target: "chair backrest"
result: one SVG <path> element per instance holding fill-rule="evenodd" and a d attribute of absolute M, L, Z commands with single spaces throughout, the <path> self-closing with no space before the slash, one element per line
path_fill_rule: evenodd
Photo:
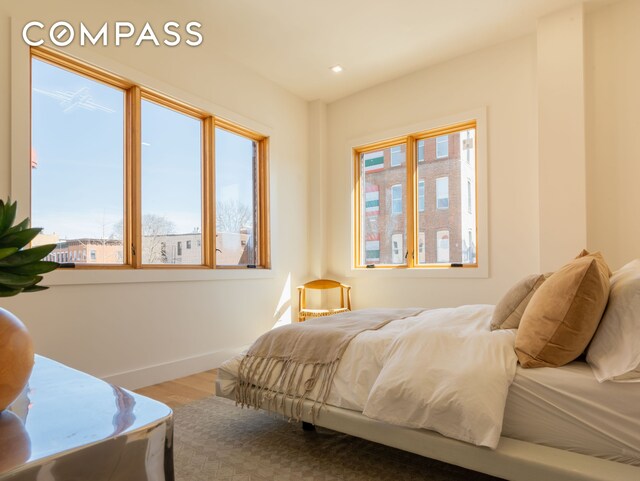
<path fill-rule="evenodd" d="M 326 279 L 319 279 L 310 281 L 301 286 L 298 287 L 299 293 L 299 301 L 300 309 L 304 309 L 306 306 L 306 299 L 305 290 L 310 289 L 321 290 L 339 288 L 340 290 L 340 304 L 341 308 L 347 307 L 349 310 L 351 309 L 350 286 L 346 285 L 334 280 Z M 345 299 L 346 301 L 346 307 L 345 304 Z"/>
<path fill-rule="evenodd" d="M 343 285 L 339 282 L 334 280 L 324 279 L 319 279 L 317 280 L 309 281 L 303 285 L 304 288 L 311 289 L 329 289 L 341 287 Z"/>

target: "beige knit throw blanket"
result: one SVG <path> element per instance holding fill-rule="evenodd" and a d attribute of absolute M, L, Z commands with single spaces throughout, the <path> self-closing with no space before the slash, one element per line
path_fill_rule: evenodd
<path fill-rule="evenodd" d="M 236 404 L 271 410 L 277 408 L 291 418 L 300 421 L 303 404 L 306 399 L 314 399 L 310 414 L 314 422 L 319 411 L 325 404 L 332 386 L 332 381 L 344 352 L 352 339 L 363 331 L 380 329 L 393 320 L 414 316 L 425 309 L 403 308 L 399 309 L 373 309 L 357 310 L 283 326 L 269 331 L 256 340 L 240 363 L 236 388 Z M 291 400 L 290 411 L 285 412 L 287 398 Z M 275 404 L 279 398 L 279 406 Z"/>

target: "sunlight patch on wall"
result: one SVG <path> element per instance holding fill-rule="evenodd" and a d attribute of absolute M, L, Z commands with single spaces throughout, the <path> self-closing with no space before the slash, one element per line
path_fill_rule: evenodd
<path fill-rule="evenodd" d="M 292 320 L 291 303 L 291 275 L 289 272 L 278 303 L 273 316 L 275 321 L 273 328 L 276 328 L 287 324 L 291 324 Z"/>

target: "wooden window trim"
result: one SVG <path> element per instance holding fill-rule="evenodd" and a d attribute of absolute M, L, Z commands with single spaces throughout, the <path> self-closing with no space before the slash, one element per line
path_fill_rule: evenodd
<path fill-rule="evenodd" d="M 123 91 L 125 95 L 125 146 L 124 159 L 123 264 L 76 264 L 75 269 L 89 270 L 184 269 L 247 269 L 246 265 L 216 265 L 215 260 L 216 213 L 215 206 L 215 128 L 219 127 L 252 140 L 258 143 L 257 190 L 257 235 L 258 243 L 256 268 L 271 269 L 269 182 L 269 137 L 169 96 L 138 84 L 106 70 L 62 53 L 49 47 L 39 46 L 30 48 L 30 58 L 40 60 Z M 144 99 L 202 121 L 201 166 L 202 198 L 202 264 L 181 265 L 171 264 L 143 264 L 141 257 L 142 248 L 141 215 L 141 104 Z"/>
<path fill-rule="evenodd" d="M 361 201 L 362 189 L 362 173 L 360 167 L 360 159 L 362 154 L 395 146 L 402 144 L 406 145 L 407 186 L 406 191 L 407 205 L 406 210 L 407 262 L 401 265 L 383 264 L 375 264 L 375 269 L 410 269 L 414 270 L 435 269 L 453 269 L 452 263 L 432 263 L 420 264 L 418 259 L 419 247 L 418 172 L 417 146 L 419 141 L 450 134 L 470 129 L 478 129 L 478 121 L 474 119 L 417 132 L 384 140 L 357 146 L 352 149 L 353 183 L 353 197 L 352 201 L 353 223 L 352 228 L 353 256 L 352 269 L 366 270 L 367 266 L 362 263 L 362 205 Z M 480 247 L 478 201 L 478 152 L 476 135 L 476 145 L 474 149 L 475 189 L 475 200 L 476 262 L 456 266 L 455 269 L 478 269 L 480 260 Z"/>

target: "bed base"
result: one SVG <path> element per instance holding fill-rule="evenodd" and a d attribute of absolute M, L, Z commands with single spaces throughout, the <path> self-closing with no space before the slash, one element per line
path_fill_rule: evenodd
<path fill-rule="evenodd" d="M 476 446 L 446 437 L 432 431 L 402 427 L 385 423 L 368 418 L 359 412 L 327 405 L 316 418 L 315 425 L 368 440 L 416 454 L 487 474 L 513 481 L 538 481 L 542 480 L 567 481 L 638 481 L 640 477 L 640 467 L 625 464 L 509 438 L 502 437 L 496 450 Z M 312 402 L 305 401 L 302 419 L 304 428 L 313 426 L 310 413 Z M 284 410 L 273 410 L 282 414 L 291 411 L 291 401 L 287 398 Z M 233 392 L 228 395 L 220 393 L 216 386 L 217 395 L 235 400 Z"/>

